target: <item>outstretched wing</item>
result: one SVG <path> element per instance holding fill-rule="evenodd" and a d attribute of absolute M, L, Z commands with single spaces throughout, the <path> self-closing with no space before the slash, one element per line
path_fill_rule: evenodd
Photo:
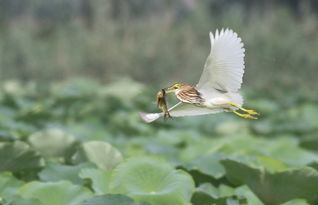
<path fill-rule="evenodd" d="M 206 91 L 219 90 L 227 92 L 236 92 L 240 89 L 242 81 L 244 70 L 244 53 L 245 49 L 240 37 L 233 31 L 228 29 L 224 30 L 222 29 L 220 32 L 216 31 L 215 36 L 210 32 L 211 50 L 210 54 L 207 59 L 204 68 L 203 72 L 197 85 L 198 90 Z"/>
<path fill-rule="evenodd" d="M 218 109 L 209 109 L 201 107 L 196 106 L 191 104 L 179 102 L 180 103 L 178 103 L 169 109 L 170 116 L 173 117 L 193 116 L 200 115 L 212 114 L 224 111 L 222 108 Z M 164 115 L 162 114 L 164 113 L 139 113 L 140 118 L 144 120 L 145 122 L 149 123 L 153 121 L 154 121 Z"/>
<path fill-rule="evenodd" d="M 203 115 L 212 114 L 224 111 L 222 108 L 218 109 L 210 109 L 202 107 L 201 107 L 191 104 L 179 102 L 180 103 L 178 103 L 169 109 L 169 112 L 172 117 L 176 117 L 191 116 Z"/>

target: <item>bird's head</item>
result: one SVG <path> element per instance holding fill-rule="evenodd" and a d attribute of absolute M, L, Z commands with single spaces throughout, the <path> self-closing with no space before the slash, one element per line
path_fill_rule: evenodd
<path fill-rule="evenodd" d="M 169 87 L 164 89 L 166 93 L 173 93 L 183 89 L 184 88 L 185 88 L 191 85 L 189 85 L 185 83 L 177 83 L 173 84 L 173 85 Z"/>

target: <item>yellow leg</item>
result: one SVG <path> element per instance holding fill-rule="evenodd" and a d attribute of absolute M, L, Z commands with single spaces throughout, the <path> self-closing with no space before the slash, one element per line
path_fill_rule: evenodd
<path fill-rule="evenodd" d="M 231 112 L 232 112 L 241 117 L 249 119 L 259 119 L 257 117 L 253 116 L 250 114 L 243 114 L 236 111 L 230 108 L 225 108 L 228 110 Z"/>
<path fill-rule="evenodd" d="M 230 102 L 231 103 L 227 103 L 228 105 L 238 108 L 238 109 L 248 113 L 248 114 L 253 115 L 261 115 L 259 113 L 253 110 L 249 110 L 242 107 L 234 103 Z"/>

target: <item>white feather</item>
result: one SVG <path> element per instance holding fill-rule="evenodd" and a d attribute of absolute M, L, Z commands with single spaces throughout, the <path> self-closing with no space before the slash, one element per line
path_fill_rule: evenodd
<path fill-rule="evenodd" d="M 209 109 L 210 108 L 201 107 L 191 104 L 179 102 L 171 108 L 169 110 L 170 115 L 173 117 L 193 116 L 212 114 L 224 111 L 223 108 Z"/>
<path fill-rule="evenodd" d="M 216 89 L 225 91 L 230 92 L 236 92 L 240 89 L 242 81 L 244 70 L 244 49 L 243 44 L 240 37 L 233 31 L 228 29 L 224 30 L 223 29 L 219 32 L 217 29 L 214 36 L 210 31 L 211 52 L 206 61 L 203 72 L 197 85 L 197 88 L 202 91 L 210 92 Z"/>
<path fill-rule="evenodd" d="M 148 123 L 152 122 L 156 120 L 160 117 L 164 115 L 161 113 L 145 113 L 141 112 L 143 113 L 139 113 L 140 118 L 146 122 Z"/>
<path fill-rule="evenodd" d="M 201 115 L 212 114 L 224 111 L 222 108 L 213 109 L 203 108 L 205 107 L 200 107 L 190 104 L 180 102 L 178 103 L 169 109 L 169 113 L 171 117 L 175 117 L 194 116 Z M 144 120 L 144 121 L 148 123 L 152 122 L 156 120 L 160 117 L 163 116 L 163 113 L 139 113 L 140 118 Z"/>

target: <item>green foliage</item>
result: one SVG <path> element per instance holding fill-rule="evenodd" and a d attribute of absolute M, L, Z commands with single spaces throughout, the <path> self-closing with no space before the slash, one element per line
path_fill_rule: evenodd
<path fill-rule="evenodd" d="M 225 171 L 223 167 L 220 163 L 220 159 L 223 157 L 217 154 L 212 154 L 214 155 L 205 155 L 198 157 L 198 158 L 191 161 L 186 165 L 186 168 L 189 170 L 195 170 L 202 173 L 203 174 L 209 175 L 216 179 L 218 179 L 225 175 Z"/>
<path fill-rule="evenodd" d="M 97 166 L 102 169 L 109 170 L 113 169 L 122 159 L 122 156 L 120 152 L 109 144 L 105 142 L 92 141 L 83 143 L 81 148 L 74 154 L 73 159 L 74 163 L 86 162 L 86 161 L 94 163 Z"/>
<path fill-rule="evenodd" d="M 90 199 L 82 203 L 81 205 L 106 205 L 104 204 L 111 205 L 148 205 L 147 203 L 141 202 L 135 202 L 127 196 L 116 194 L 110 195 L 112 194 L 108 194 L 108 195 L 97 196 Z"/>
<path fill-rule="evenodd" d="M 35 199 L 29 199 L 23 198 L 19 196 L 15 196 L 14 200 L 12 200 L 12 205 L 43 205 L 39 200 Z"/>
<path fill-rule="evenodd" d="M 62 181 L 58 182 L 31 182 L 24 185 L 20 188 L 19 193 L 22 197 L 29 199 L 38 199 L 43 205 L 66 204 L 70 205 L 74 205 L 78 204 L 91 196 L 91 192 L 86 188 L 74 185 L 67 181 Z"/>
<path fill-rule="evenodd" d="M 0 178 L 0 195 L 3 199 L 4 198 L 8 200 L 11 199 L 15 196 L 18 191 L 18 189 L 23 183 L 22 181 L 18 180 L 14 177 L 13 178 L 12 174 L 7 173 L 3 172 L 5 173 L 1 173 Z"/>
<path fill-rule="evenodd" d="M 227 172 L 227 176 L 231 182 L 237 185 L 247 184 L 257 195 L 265 204 L 270 204 L 277 205 L 292 199 L 297 198 L 304 198 L 313 203 L 317 203 L 318 197 L 316 191 L 313 191 L 318 189 L 318 174 L 317 170 L 308 167 L 302 168 L 292 169 L 285 171 L 273 173 L 269 172 L 264 169 L 259 169 L 253 168 L 239 162 L 234 161 L 230 160 L 226 160 L 222 161 L 223 166 L 224 165 Z M 288 186 L 285 184 L 288 182 Z"/>
<path fill-rule="evenodd" d="M 3 171 L 10 171 L 14 172 L 31 169 L 41 168 L 44 164 L 43 158 L 37 153 L 33 150 L 31 149 L 29 145 L 25 143 L 20 141 L 15 141 L 17 142 L 4 142 L 0 143 L 0 170 Z"/>
<path fill-rule="evenodd" d="M 303 205 L 318 203 L 318 154 L 316 135 L 318 128 L 313 120 L 318 120 L 316 102 L 296 96 L 291 96 L 292 106 L 287 106 L 275 98 L 257 95 L 250 90 L 246 95 L 248 106 L 262 113 L 260 120 L 255 121 L 243 119 L 229 113 L 198 117 L 174 118 L 167 121 L 159 120 L 151 124 L 144 123 L 138 117 L 138 111 L 156 111 L 155 105 L 151 103 L 155 92 L 134 81 L 119 80 L 113 84 L 102 85 L 91 80 L 81 79 L 57 84 L 46 90 L 38 91 L 37 87 L 11 82 L 3 84 L 0 94 L 0 126 L 2 130 L 0 146 L 0 189 L 1 203 L 19 205 L 49 205 L 53 204 L 70 205 L 111 204 L 144 205 L 190 205 L 231 205 L 235 204 L 260 205 L 268 204 Z M 117 94 L 113 89 L 118 88 L 118 93 L 129 82 L 130 95 Z"/>
<path fill-rule="evenodd" d="M 111 192 L 115 193 L 126 194 L 136 200 L 149 202 L 149 203 L 154 205 L 167 204 L 184 205 L 188 204 L 194 188 L 194 183 L 191 177 L 185 172 L 181 170 L 176 170 L 170 165 L 157 159 L 143 157 L 145 158 L 131 158 L 117 167 L 114 171 L 110 185 Z"/>
<path fill-rule="evenodd" d="M 51 129 L 47 130 L 35 133 L 28 138 L 31 145 L 35 149 L 40 152 L 43 156 L 48 157 L 63 157 L 67 156 L 67 153 L 72 146 L 74 145 L 75 141 L 75 137 L 66 133 L 59 129 Z"/>
<path fill-rule="evenodd" d="M 208 183 L 199 186 L 193 195 L 191 201 L 194 205 L 211 205 L 215 204 L 222 205 L 226 205 L 237 204 L 246 203 L 246 200 L 239 195 L 236 194 L 233 188 L 223 185 L 220 186 L 219 189 L 215 187 Z"/>
<path fill-rule="evenodd" d="M 110 177 L 111 172 L 106 170 L 90 168 L 85 168 L 87 169 L 82 169 L 80 173 L 79 172 L 79 177 L 83 179 L 89 179 L 91 182 L 91 187 L 96 194 L 99 195 L 110 193 L 109 189 Z"/>
<path fill-rule="evenodd" d="M 83 170 L 86 170 L 83 168 L 94 167 L 93 165 L 88 163 L 84 163 L 74 166 L 67 165 L 56 163 L 49 163 L 43 170 L 38 173 L 38 175 L 41 181 L 48 182 L 56 182 L 62 180 L 67 180 L 73 183 L 74 184 L 84 184 L 84 182 L 80 177 L 79 173 Z"/>

